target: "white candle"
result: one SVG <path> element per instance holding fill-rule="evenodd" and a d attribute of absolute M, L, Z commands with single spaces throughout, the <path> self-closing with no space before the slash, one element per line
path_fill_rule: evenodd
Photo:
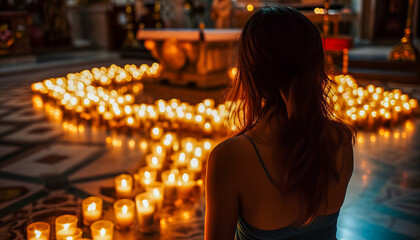
<path fill-rule="evenodd" d="M 56 237 L 57 239 L 62 238 L 69 236 L 72 236 L 76 232 L 78 220 L 76 216 L 67 214 L 66 215 L 62 215 L 56 218 L 55 223 Z"/>
<path fill-rule="evenodd" d="M 49 240 L 50 234 L 50 226 L 48 223 L 44 222 L 36 222 L 29 225 L 28 224 L 27 231 L 27 239 L 30 240 Z"/>
<path fill-rule="evenodd" d="M 163 172 L 162 173 L 162 180 L 164 184 L 164 195 L 165 201 L 167 200 L 172 201 L 176 199 L 176 188 L 179 172 L 177 169 L 170 169 L 172 170 L 167 170 Z"/>
<path fill-rule="evenodd" d="M 162 157 L 154 155 L 155 154 L 149 154 L 146 156 L 146 160 L 147 166 L 154 170 L 160 170 L 162 168 L 163 162 L 164 159 Z"/>
<path fill-rule="evenodd" d="M 195 182 L 193 181 L 194 177 L 194 173 L 193 172 L 188 170 L 185 170 L 180 173 L 180 179 L 179 179 L 177 184 L 178 186 L 177 191 L 179 198 L 180 198 L 185 201 L 194 196 L 194 188 Z"/>
<path fill-rule="evenodd" d="M 146 187 L 146 191 L 152 193 L 153 196 L 156 202 L 157 207 L 157 211 L 159 211 L 162 209 L 163 203 L 164 190 L 164 186 L 162 182 L 154 182 L 154 183 Z"/>
<path fill-rule="evenodd" d="M 114 208 L 114 212 L 116 220 L 117 228 L 121 229 L 125 229 L 130 228 L 133 223 L 134 219 L 134 212 L 135 206 L 134 201 L 133 201 L 129 199 L 121 199 L 117 201 L 116 201 L 113 206 Z"/>
<path fill-rule="evenodd" d="M 116 196 L 120 198 L 130 198 L 132 193 L 133 181 L 133 179 L 131 175 L 125 174 L 121 174 L 116 177 L 114 182 L 115 184 L 115 186 Z"/>
<path fill-rule="evenodd" d="M 157 230 L 156 228 L 157 226 L 157 221 L 155 221 L 155 210 L 156 212 L 155 202 L 152 194 L 148 192 L 147 192 L 136 195 L 136 200 L 137 214 L 140 231 L 145 232 L 153 232 Z"/>
<path fill-rule="evenodd" d="M 141 186 L 145 187 L 146 186 L 151 184 L 154 182 L 155 182 L 157 175 L 157 171 L 148 167 L 143 167 L 139 169 L 138 175 Z"/>
<path fill-rule="evenodd" d="M 112 240 L 113 238 L 114 225 L 111 221 L 105 220 L 98 220 L 100 221 L 95 221 L 91 226 L 92 239 L 95 240 Z"/>
<path fill-rule="evenodd" d="M 93 222 L 100 219 L 102 216 L 102 206 L 103 202 L 101 198 L 99 197 L 92 196 L 87 198 L 82 201 L 82 205 L 83 221 L 85 225 L 89 225 Z"/>
<path fill-rule="evenodd" d="M 58 235 L 56 239 L 57 240 L 77 240 L 82 238 L 83 231 L 79 228 L 76 228 L 76 229 L 72 234 L 68 235 Z"/>

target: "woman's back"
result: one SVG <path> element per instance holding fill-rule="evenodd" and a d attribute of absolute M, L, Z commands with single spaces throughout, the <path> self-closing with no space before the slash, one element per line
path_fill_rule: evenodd
<path fill-rule="evenodd" d="M 283 193 L 274 183 L 278 185 L 281 177 L 278 170 L 281 165 L 281 159 L 276 159 L 273 155 L 273 148 L 277 147 L 263 140 L 262 134 L 257 129 L 246 134 L 251 140 L 244 136 L 239 136 L 234 139 L 231 144 L 236 146 L 230 148 L 238 149 L 238 160 L 233 160 L 234 163 L 240 163 L 239 170 L 236 177 L 242 180 L 239 191 L 240 203 L 240 217 L 254 227 L 265 230 L 273 230 L 278 229 L 292 225 L 298 218 L 302 204 L 300 200 L 300 196 L 298 192 Z M 353 164 L 352 148 L 351 141 L 341 147 L 335 161 L 340 175 L 339 181 L 331 181 L 328 187 L 327 194 L 327 204 L 326 209 L 322 208 L 319 209 L 318 215 L 329 215 L 338 212 L 343 202 L 348 182 L 352 174 Z M 253 141 L 267 172 L 265 170 L 251 141 Z M 262 138 L 262 142 L 257 140 Z M 320 205 L 324 206 L 325 202 Z M 270 181 L 270 177 L 274 182 Z"/>
<path fill-rule="evenodd" d="M 238 233 L 245 228 L 263 231 L 283 229 L 290 226 L 298 226 L 298 230 L 314 229 L 312 223 L 322 227 L 328 226 L 330 237 L 334 238 L 337 214 L 343 202 L 348 182 L 353 171 L 352 145 L 354 134 L 351 127 L 339 120 L 330 97 L 330 88 L 333 83 L 325 72 L 323 47 L 318 29 L 308 19 L 295 9 L 287 7 L 270 7 L 256 11 L 246 24 L 239 39 L 237 57 L 237 75 L 233 80 L 227 96 L 230 120 L 239 131 L 237 136 L 223 142 L 212 151 L 208 162 L 206 188 L 206 239 L 232 239 L 238 226 Z M 331 216 L 323 219 L 317 216 Z M 272 237 L 281 239 L 282 235 Z"/>

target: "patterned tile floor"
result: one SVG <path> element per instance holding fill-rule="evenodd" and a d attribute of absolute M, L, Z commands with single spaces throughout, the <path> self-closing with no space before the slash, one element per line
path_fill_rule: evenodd
<path fill-rule="evenodd" d="M 130 147 L 129 141 L 139 142 L 142 138 L 141 134 L 130 133 L 107 132 L 103 129 L 80 124 L 76 121 L 69 122 L 73 127 L 64 127 L 62 123 L 47 119 L 45 113 L 35 109 L 32 105 L 30 83 L 54 76 L 62 76 L 68 72 L 81 71 L 81 67 L 69 67 L 38 72 L 34 74 L 23 74 L 0 78 L 0 239 L 25 239 L 25 229 L 28 223 L 35 221 L 47 221 L 53 223 L 54 217 L 66 213 L 71 213 L 81 217 L 80 206 L 81 199 L 89 195 L 99 195 L 105 199 L 105 218 L 113 219 L 110 204 L 114 200 L 112 190 L 114 176 L 126 172 L 134 173 L 142 163 L 143 154 L 139 148 Z M 338 239 L 348 240 L 369 239 L 420 239 L 420 119 L 412 119 L 398 125 L 371 132 L 359 131 L 354 151 L 355 161 L 355 168 L 346 199 L 339 218 Z M 142 235 L 136 231 L 122 232 L 116 231 L 116 239 L 158 239 L 167 238 L 202 239 L 203 223 L 203 208 L 187 223 L 174 227 L 174 231 L 159 235 Z M 203 96 L 216 98 L 220 96 L 224 89 L 214 89 L 207 91 L 150 84 L 145 86 L 145 92 L 139 101 L 175 97 L 192 102 L 200 101 Z M 398 87 L 410 93 L 416 98 L 420 98 L 420 87 L 385 83 L 385 87 Z M 106 142 L 107 136 L 111 136 L 118 144 Z M 122 66 L 127 60 L 118 60 L 113 62 Z M 137 64 L 144 62 L 137 60 L 132 60 Z M 89 69 L 94 66 L 84 66 Z"/>

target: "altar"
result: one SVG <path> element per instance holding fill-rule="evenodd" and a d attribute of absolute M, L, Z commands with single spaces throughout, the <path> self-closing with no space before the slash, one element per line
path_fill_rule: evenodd
<path fill-rule="evenodd" d="M 140 29 L 137 33 L 137 39 L 144 41 L 145 47 L 149 50 L 153 57 L 157 59 L 163 67 L 163 71 L 160 79 L 168 82 L 172 84 L 183 85 L 189 85 L 203 88 L 224 85 L 228 82 L 228 69 L 232 64 L 233 47 L 240 34 L 241 29 L 206 29 L 202 30 L 196 29 L 162 29 L 158 30 L 146 29 Z"/>

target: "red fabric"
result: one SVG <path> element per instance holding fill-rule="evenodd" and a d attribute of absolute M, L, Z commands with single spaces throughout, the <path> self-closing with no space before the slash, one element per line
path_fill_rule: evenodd
<path fill-rule="evenodd" d="M 337 37 L 330 37 L 323 39 L 323 45 L 326 51 L 341 51 L 344 49 L 348 49 L 352 48 L 353 44 L 353 40 L 351 38 Z"/>

